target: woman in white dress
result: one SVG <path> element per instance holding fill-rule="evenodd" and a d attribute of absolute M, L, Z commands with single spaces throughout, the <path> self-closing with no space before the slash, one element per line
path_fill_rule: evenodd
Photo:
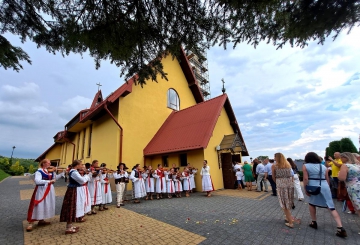
<path fill-rule="evenodd" d="M 186 167 L 182 173 L 183 186 L 183 190 L 186 192 L 186 197 L 189 197 L 190 195 L 191 185 L 189 169 Z"/>
<path fill-rule="evenodd" d="M 144 181 L 141 174 L 139 170 L 140 164 L 136 164 L 133 168 L 130 176 L 129 179 L 132 180 L 133 186 L 133 191 L 134 203 L 140 203 L 139 198 L 145 197 L 146 195 L 146 191 Z"/>
<path fill-rule="evenodd" d="M 201 169 L 200 173 L 202 180 L 202 188 L 203 192 L 207 192 L 207 195 L 205 196 L 209 197 L 211 196 L 211 192 L 214 191 L 213 185 L 210 174 L 210 168 L 211 167 L 207 166 L 207 160 L 204 160 L 203 165 L 204 165 Z"/>
<path fill-rule="evenodd" d="M 102 163 L 100 167 L 103 168 L 102 173 L 100 178 L 101 188 L 102 199 L 102 203 L 100 206 L 99 211 L 109 210 L 107 206 L 106 208 L 106 204 L 110 204 L 112 201 L 112 195 L 111 188 L 110 184 L 109 179 L 113 177 L 113 175 L 107 172 L 105 163 Z"/>
<path fill-rule="evenodd" d="M 89 212 L 91 211 L 90 195 L 89 193 L 88 186 L 88 182 L 90 178 L 88 174 L 85 174 L 85 170 L 83 166 L 82 166 L 78 168 L 79 175 L 80 174 L 84 179 L 85 183 L 84 183 L 80 185 L 82 186 L 77 188 L 76 210 L 76 222 L 85 222 L 84 215 Z"/>
<path fill-rule="evenodd" d="M 175 187 L 176 197 L 181 198 L 181 192 L 183 191 L 182 186 L 181 180 L 182 178 L 182 174 L 179 169 L 176 174 L 173 175 L 174 185 Z"/>
<path fill-rule="evenodd" d="M 90 179 L 88 183 L 88 187 L 91 199 L 91 211 L 87 213 L 88 215 L 95 214 L 96 214 L 95 207 L 96 206 L 98 206 L 102 204 L 102 200 L 101 181 L 101 171 L 98 166 L 98 162 L 97 160 L 93 160 L 90 170 L 91 174 L 89 175 Z"/>
<path fill-rule="evenodd" d="M 147 201 L 150 197 L 150 200 L 153 200 L 153 196 L 152 196 L 155 191 L 154 173 L 153 169 L 152 171 L 152 166 L 148 166 L 147 169 L 142 175 L 145 182 L 145 185 L 147 194 L 146 199 Z"/>
<path fill-rule="evenodd" d="M 191 192 L 196 188 L 195 179 L 195 174 L 197 173 L 197 169 L 195 168 L 191 168 L 190 171 L 190 185 L 191 191 L 189 192 Z"/>
<path fill-rule="evenodd" d="M 158 164 L 158 168 L 154 171 L 154 176 L 156 179 L 156 190 L 157 198 L 158 200 L 163 198 L 162 195 L 162 193 L 166 193 L 166 183 L 163 169 L 161 164 Z"/>
<path fill-rule="evenodd" d="M 176 175 L 174 174 L 174 170 L 172 167 L 169 172 L 165 172 L 165 177 L 167 188 L 168 198 L 170 199 L 172 198 L 172 194 L 176 193 L 175 192 L 175 188 L 174 184 L 173 175 Z"/>
<path fill-rule="evenodd" d="M 51 164 L 49 159 L 43 159 L 40 163 L 40 168 L 34 173 L 35 177 L 34 181 L 36 185 L 29 205 L 27 219 L 29 223 L 26 230 L 28 231 L 32 231 L 34 221 L 38 221 L 38 226 L 50 225 L 50 222 L 46 222 L 44 219 L 51 218 L 55 216 L 55 190 L 53 186 L 56 180 L 57 180 L 64 176 L 64 172 L 58 175 L 57 176 L 56 171 L 49 173 L 47 169 Z"/>
<path fill-rule="evenodd" d="M 304 196 L 301 188 L 300 181 L 298 173 L 298 169 L 296 165 L 291 158 L 287 158 L 287 160 L 290 164 L 294 173 L 294 188 L 295 190 L 294 195 L 296 191 L 298 200 L 301 201 L 304 199 Z"/>

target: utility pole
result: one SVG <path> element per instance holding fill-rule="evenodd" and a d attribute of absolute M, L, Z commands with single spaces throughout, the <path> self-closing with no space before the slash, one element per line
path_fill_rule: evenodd
<path fill-rule="evenodd" d="M 12 165 L 12 160 L 14 149 L 17 147 L 13 146 L 12 148 L 12 152 L 10 161 L 10 165 Z"/>

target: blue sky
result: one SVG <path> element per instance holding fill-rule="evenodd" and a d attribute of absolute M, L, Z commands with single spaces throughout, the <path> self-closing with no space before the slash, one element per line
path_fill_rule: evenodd
<path fill-rule="evenodd" d="M 287 157 L 303 158 L 308 151 L 314 151 L 321 155 L 330 141 L 339 140 L 343 137 L 350 137 L 359 148 L 360 118 L 359 114 L 360 104 L 359 94 L 360 88 L 360 44 L 360 28 L 354 28 L 348 36 L 345 31 L 333 42 L 330 36 L 322 46 L 313 41 L 303 49 L 296 47 L 292 48 L 288 45 L 278 50 L 272 45 L 261 43 L 257 48 L 244 44 L 239 45 L 233 50 L 230 44 L 226 51 L 221 47 L 213 47 L 208 52 L 209 74 L 212 98 L 221 94 L 221 78 L 225 79 L 225 86 L 251 157 L 262 155 L 272 156 L 276 152 L 283 152 Z M 60 54 L 54 55 L 49 53 L 43 48 L 37 49 L 35 44 L 29 42 L 22 44 L 16 36 L 5 36 L 13 43 L 22 47 L 31 57 L 33 65 L 23 64 L 24 70 L 17 72 L 0 68 L 0 155 L 11 156 L 12 146 L 16 146 L 14 157 L 36 158 L 53 143 L 53 136 L 80 110 L 89 107 L 97 88 L 96 83 L 101 82 L 103 95 L 106 96 L 120 86 L 124 80 L 119 77 L 120 71 L 115 65 L 111 65 L 108 61 L 103 61 L 100 69 L 96 71 L 94 61 L 86 54 L 82 55 L 72 54 L 63 58 Z"/>

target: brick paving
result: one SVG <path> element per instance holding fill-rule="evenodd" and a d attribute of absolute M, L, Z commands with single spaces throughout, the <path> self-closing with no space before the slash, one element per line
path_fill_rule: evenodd
<path fill-rule="evenodd" d="M 310 220 L 308 211 L 307 198 L 302 202 L 295 201 L 296 208 L 291 212 L 298 219 L 293 230 L 284 226 L 284 217 L 278 203 L 277 197 L 272 197 L 269 193 L 241 190 L 221 190 L 214 192 L 212 197 L 206 198 L 203 193 L 193 193 L 188 197 L 148 201 L 142 200 L 140 204 L 127 203 L 124 207 L 117 209 L 114 205 L 110 205 L 110 210 L 86 217 L 88 222 L 77 224 L 80 228 L 79 233 L 71 235 L 64 235 L 65 224 L 59 222 L 59 215 L 63 197 L 56 196 L 56 215 L 52 220 L 52 225 L 45 227 L 34 227 L 33 231 L 29 233 L 25 232 L 25 221 L 29 200 L 20 200 L 20 190 L 28 192 L 33 189 L 32 185 L 20 184 L 20 181 L 27 181 L 29 177 L 18 178 L 8 178 L 0 183 L 1 227 L 0 244 L 44 244 L 44 242 L 51 244 L 94 244 L 100 242 L 104 244 L 243 244 L 315 244 L 360 244 L 360 220 L 358 216 L 341 212 L 341 203 L 335 201 L 336 207 L 342 218 L 343 224 L 348 233 L 349 238 L 343 239 L 335 236 L 336 225 L 328 211 L 324 209 L 318 209 L 318 231 L 307 226 Z M 62 190 L 65 186 L 64 179 L 55 183 L 56 190 Z"/>

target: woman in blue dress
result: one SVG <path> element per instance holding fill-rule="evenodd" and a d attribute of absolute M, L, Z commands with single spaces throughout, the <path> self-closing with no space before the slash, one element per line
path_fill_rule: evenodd
<path fill-rule="evenodd" d="M 315 152 L 309 152 L 305 157 L 305 163 L 303 166 L 303 185 L 315 186 L 319 186 L 321 180 L 321 192 L 317 195 L 311 195 L 305 190 L 307 196 L 309 196 L 309 210 L 312 221 L 309 225 L 312 228 L 317 229 L 316 214 L 316 207 L 324 208 L 328 208 L 330 212 L 337 224 L 337 230 L 336 235 L 343 238 L 348 236 L 345 230 L 342 226 L 341 218 L 336 210 L 332 198 L 329 183 L 328 169 L 323 166 L 319 157 Z"/>

